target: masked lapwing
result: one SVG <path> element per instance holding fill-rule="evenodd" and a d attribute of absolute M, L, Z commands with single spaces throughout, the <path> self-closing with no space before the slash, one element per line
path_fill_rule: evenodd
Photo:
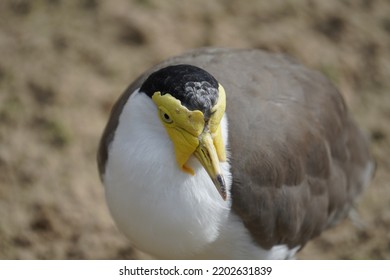
<path fill-rule="evenodd" d="M 352 120 L 341 95 L 323 75 L 302 66 L 287 56 L 255 50 L 212 49 L 206 48 L 169 59 L 147 71 L 131 84 L 115 104 L 101 139 L 98 154 L 98 165 L 109 209 L 119 229 L 124 232 L 134 246 L 156 258 L 174 259 L 289 259 L 309 241 L 347 216 L 359 196 L 369 183 L 373 172 L 373 165 L 366 138 Z"/>

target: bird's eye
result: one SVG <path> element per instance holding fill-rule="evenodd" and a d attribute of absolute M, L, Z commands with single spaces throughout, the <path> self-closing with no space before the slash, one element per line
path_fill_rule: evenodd
<path fill-rule="evenodd" d="M 165 111 L 160 111 L 160 114 L 163 121 L 167 123 L 171 123 L 173 122 L 171 118 L 168 113 L 164 112 Z"/>

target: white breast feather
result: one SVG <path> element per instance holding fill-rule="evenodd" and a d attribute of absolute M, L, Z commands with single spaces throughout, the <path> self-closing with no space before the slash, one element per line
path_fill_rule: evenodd
<path fill-rule="evenodd" d="M 106 196 L 110 211 L 119 228 L 125 233 L 135 246 L 147 253 L 159 258 L 284 258 L 297 249 L 290 250 L 284 245 L 279 245 L 267 251 L 255 245 L 239 217 L 230 212 L 231 200 L 223 201 L 205 170 L 195 158 L 190 159 L 189 164 L 196 173 L 194 177 L 178 169 L 172 143 L 158 117 L 157 108 L 151 99 L 137 90 L 129 99 L 123 109 L 113 141 L 109 148 L 109 157 L 103 178 L 106 189 Z M 231 184 L 230 165 L 226 162 L 221 164 L 222 170 L 229 192 Z M 227 145 L 227 120 L 225 116 L 222 120 L 222 134 Z"/>

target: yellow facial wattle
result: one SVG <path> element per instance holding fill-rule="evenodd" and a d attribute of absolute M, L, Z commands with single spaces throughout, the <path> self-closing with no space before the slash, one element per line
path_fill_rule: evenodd
<path fill-rule="evenodd" d="M 191 111 L 181 104 L 181 102 L 168 93 L 161 95 L 160 91 L 153 94 L 152 99 L 158 107 L 159 116 L 166 130 L 174 145 L 176 160 L 179 166 L 183 171 L 193 175 L 195 174 L 192 168 L 186 164 L 192 154 L 196 156 L 200 152 L 196 152 L 202 145 L 203 139 L 212 139 L 213 143 L 213 147 L 207 146 L 210 157 L 216 158 L 220 161 L 226 161 L 226 153 L 220 124 L 226 108 L 226 98 L 224 88 L 219 84 L 219 95 L 217 103 L 211 110 L 212 114 L 207 124 L 202 112 L 198 110 Z M 214 167 L 207 167 L 201 162 L 209 174 Z M 205 137 L 206 134 L 210 134 L 211 137 Z M 213 153 L 215 153 L 216 157 L 212 157 Z"/>
<path fill-rule="evenodd" d="M 221 126 L 220 124 L 225 112 L 226 108 L 226 96 L 224 88 L 219 84 L 219 96 L 218 100 L 216 104 L 212 110 L 213 113 L 209 121 L 209 127 L 219 160 L 222 162 L 226 162 L 226 153 L 225 146 L 223 140 Z"/>

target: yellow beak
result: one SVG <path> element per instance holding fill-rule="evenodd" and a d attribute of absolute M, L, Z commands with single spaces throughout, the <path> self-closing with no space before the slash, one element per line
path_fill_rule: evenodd
<path fill-rule="evenodd" d="M 195 175 L 193 169 L 186 164 L 189 159 L 193 154 L 198 159 L 210 177 L 221 196 L 225 200 L 227 200 L 227 195 L 226 184 L 220 168 L 220 162 L 226 161 L 226 153 L 220 123 L 225 112 L 226 102 L 225 92 L 222 86 L 219 84 L 219 96 L 217 104 L 213 108 L 213 113 L 209 121 L 208 127 L 205 128 L 205 121 L 203 113 L 198 110 L 189 111 L 180 101 L 172 96 L 168 92 L 161 96 L 161 92 L 154 92 L 152 98 L 158 107 L 160 119 L 165 127 L 167 132 L 173 143 L 177 162 L 180 169 L 189 174 Z"/>
<path fill-rule="evenodd" d="M 225 181 L 220 168 L 219 160 L 217 152 L 215 148 L 211 134 L 208 132 L 204 132 L 198 137 L 199 141 L 199 145 L 195 150 L 194 154 L 199 161 L 207 172 L 214 184 L 223 199 L 226 200 L 227 198 L 226 186 Z"/>

